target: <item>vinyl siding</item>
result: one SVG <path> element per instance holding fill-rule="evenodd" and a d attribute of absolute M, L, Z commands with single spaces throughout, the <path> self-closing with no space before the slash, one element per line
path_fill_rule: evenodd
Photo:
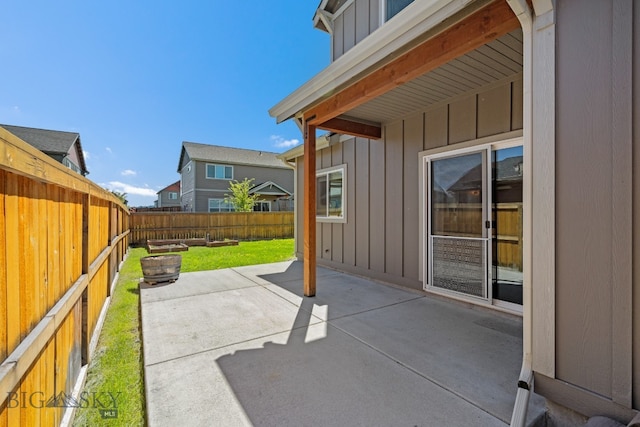
<path fill-rule="evenodd" d="M 378 28 L 380 20 L 379 15 L 379 0 L 355 0 L 338 15 L 334 18 L 334 26 L 332 40 L 333 61 L 337 59 Z"/>

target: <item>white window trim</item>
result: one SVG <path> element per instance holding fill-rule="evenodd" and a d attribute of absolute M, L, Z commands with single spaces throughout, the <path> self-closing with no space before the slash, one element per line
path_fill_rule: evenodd
<path fill-rule="evenodd" d="M 178 193 L 176 192 L 168 192 L 168 200 L 178 200 Z M 174 197 L 171 196 L 174 195 Z"/>
<path fill-rule="evenodd" d="M 224 202 L 224 199 L 218 198 L 209 198 L 207 201 L 207 212 L 210 213 L 220 213 L 235 212 L 235 209 L 223 211 L 212 212 L 210 209 L 211 209 L 210 202 L 213 200 L 221 201 Z"/>
<path fill-rule="evenodd" d="M 213 180 L 230 181 L 234 179 L 234 168 L 232 165 L 216 163 L 206 163 L 205 166 L 205 178 Z M 209 177 L 208 174 L 208 166 L 214 166 L 214 170 L 215 170 L 215 166 L 230 167 L 231 169 L 231 178 L 221 178 Z"/>
<path fill-rule="evenodd" d="M 333 172 L 338 171 L 342 171 L 342 187 L 343 187 L 341 204 L 342 208 L 342 217 L 332 217 L 316 216 L 316 222 L 325 223 L 347 223 L 347 208 L 346 204 L 347 198 L 347 164 L 342 164 L 335 166 L 319 170 L 316 171 L 316 182 L 313 184 L 317 185 L 317 180 L 318 176 L 323 175 L 328 175 Z M 329 196 L 327 193 L 327 197 Z"/>

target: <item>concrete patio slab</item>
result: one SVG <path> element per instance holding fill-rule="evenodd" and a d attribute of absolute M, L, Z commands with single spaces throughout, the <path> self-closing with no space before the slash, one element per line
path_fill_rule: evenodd
<path fill-rule="evenodd" d="M 150 426 L 197 425 L 469 425 L 480 426 L 505 425 L 511 414 L 521 359 L 521 321 L 517 318 L 430 297 L 327 269 L 319 269 L 317 297 L 302 297 L 301 262 L 289 262 L 197 273 L 183 273 L 176 283 L 162 287 L 140 286 L 148 422 Z M 529 415 L 533 418 L 542 414 L 541 404 L 535 402 Z"/>
<path fill-rule="evenodd" d="M 153 291 L 146 294 L 146 302 L 159 301 L 187 296 L 203 295 L 215 292 L 254 286 L 258 284 L 247 280 L 246 278 L 237 272 L 231 269 L 222 269 L 214 277 L 207 271 L 195 272 L 181 275 L 176 283 L 168 283 L 168 282 L 152 285 L 142 282 L 141 289 L 154 289 Z"/>
<path fill-rule="evenodd" d="M 505 425 L 486 412 L 417 375 L 359 341 L 329 326 L 327 331 L 320 324 L 309 327 L 261 339 L 174 360 L 147 368 L 149 393 L 155 395 L 153 401 L 165 404 L 149 408 L 149 426 L 197 425 L 202 426 L 218 425 L 311 426 L 364 426 L 403 425 L 500 426 Z M 304 341 L 307 336 L 314 337 L 308 342 Z"/>
<path fill-rule="evenodd" d="M 191 296 L 184 296 L 143 303 L 141 312 L 144 340 L 145 364 L 152 364 L 187 355 L 222 347 L 258 337 L 273 335 L 303 325 L 296 323 L 297 307 L 284 301 L 262 287 L 255 285 L 251 287 L 239 288 Z M 150 294 L 157 289 L 141 289 L 143 295 Z M 189 287 L 179 280 L 172 285 Z M 315 323 L 321 320 L 314 317 L 308 321 Z"/>
<path fill-rule="evenodd" d="M 451 303 L 435 299 L 422 298 L 400 304 L 358 314 L 331 322 L 335 327 L 366 342 L 371 346 L 397 360 L 401 360 L 426 378 L 447 388 L 458 395 L 493 414 L 504 422 L 509 422 L 513 408 L 514 392 L 514 378 L 518 378 L 521 366 L 521 322 L 515 319 L 505 319 L 499 314 L 459 307 L 455 310 Z"/>

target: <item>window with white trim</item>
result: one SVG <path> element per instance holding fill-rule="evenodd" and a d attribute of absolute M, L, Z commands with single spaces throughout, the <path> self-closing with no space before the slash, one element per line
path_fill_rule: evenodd
<path fill-rule="evenodd" d="M 346 222 L 346 208 L 345 204 L 346 198 L 346 164 L 321 170 L 316 173 L 316 217 L 319 222 Z"/>
<path fill-rule="evenodd" d="M 169 192 L 168 195 L 168 199 L 171 200 L 177 200 L 178 196 L 177 192 Z"/>
<path fill-rule="evenodd" d="M 234 212 L 235 209 L 232 203 L 227 202 L 223 199 L 208 199 L 208 212 L 212 213 L 221 212 Z"/>
<path fill-rule="evenodd" d="M 212 164 L 206 164 L 206 179 L 216 179 L 233 180 L 233 167 L 228 165 Z"/>
<path fill-rule="evenodd" d="M 387 21 L 397 14 L 415 0 L 385 0 L 385 5 L 383 10 L 385 19 Z"/>

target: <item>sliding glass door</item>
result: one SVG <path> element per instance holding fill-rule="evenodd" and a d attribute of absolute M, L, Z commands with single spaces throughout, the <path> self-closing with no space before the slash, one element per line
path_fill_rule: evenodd
<path fill-rule="evenodd" d="M 522 302 L 522 146 L 489 145 L 463 151 L 433 155 L 426 158 L 428 184 L 426 225 L 428 245 L 427 250 L 427 288 L 463 294 L 497 304 L 516 305 Z"/>

